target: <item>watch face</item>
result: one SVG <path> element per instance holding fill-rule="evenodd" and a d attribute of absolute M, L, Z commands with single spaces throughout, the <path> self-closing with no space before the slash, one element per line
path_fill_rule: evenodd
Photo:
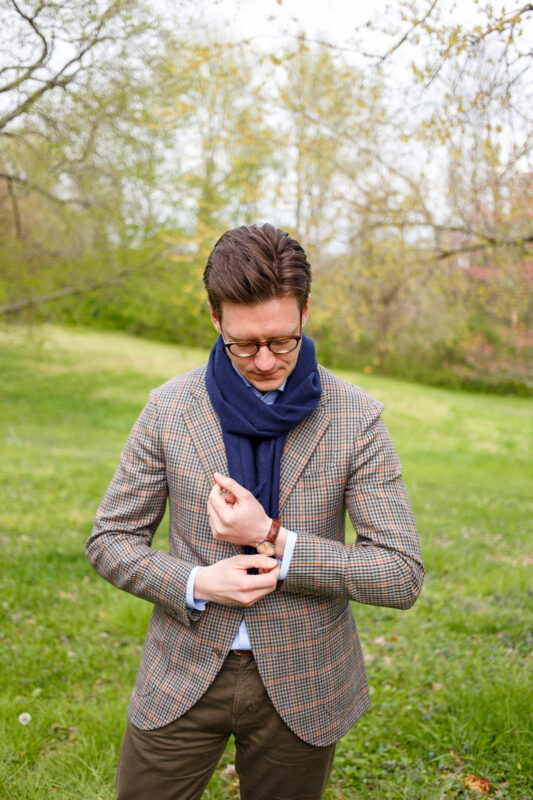
<path fill-rule="evenodd" d="M 256 544 L 256 548 L 259 553 L 269 556 L 273 556 L 275 553 L 275 544 L 267 541 L 268 540 L 264 540 Z"/>

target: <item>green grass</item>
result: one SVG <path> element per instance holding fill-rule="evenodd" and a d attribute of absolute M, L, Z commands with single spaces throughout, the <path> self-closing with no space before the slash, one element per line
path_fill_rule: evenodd
<path fill-rule="evenodd" d="M 385 417 L 399 451 L 420 531 L 427 572 L 423 593 L 414 608 L 406 612 L 353 605 L 365 653 L 374 707 L 339 744 L 327 799 L 466 798 L 479 796 L 465 787 L 466 775 L 479 775 L 493 782 L 492 796 L 521 800 L 530 798 L 533 769 L 531 651 L 533 633 L 530 528 L 532 513 L 531 455 L 533 404 L 528 399 L 448 391 L 351 373 L 341 375 L 364 386 L 388 405 Z M 115 469 L 120 451 L 150 388 L 205 361 L 207 353 L 110 334 L 41 327 L 33 331 L 0 330 L 0 433 L 1 439 L 0 502 L 2 677 L 0 728 L 0 797 L 4 800 L 38 800 L 51 797 L 112 800 L 115 764 L 150 609 L 149 604 L 116 590 L 94 574 L 84 556 L 84 545 L 98 504 Z M 219 800 L 238 797 L 236 781 L 221 770 L 232 761 L 231 744 L 205 796 Z M 17 721 L 23 711 L 32 715 L 28 726 Z M 155 546 L 165 545 L 165 521 Z"/>

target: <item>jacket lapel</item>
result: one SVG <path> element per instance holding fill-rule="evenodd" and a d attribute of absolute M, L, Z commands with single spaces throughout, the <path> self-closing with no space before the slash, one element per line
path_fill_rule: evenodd
<path fill-rule="evenodd" d="M 281 461 L 279 510 L 281 510 L 313 451 L 324 434 L 330 422 L 330 415 L 327 409 L 327 402 L 323 397 L 314 412 L 288 434 Z"/>
<path fill-rule="evenodd" d="M 219 472 L 228 476 L 228 467 L 219 418 L 212 406 L 207 392 L 200 390 L 194 392 L 197 397 L 197 402 L 192 403 L 184 410 L 184 419 L 196 448 L 203 467 L 211 484 L 213 480 L 213 472 Z"/>
<path fill-rule="evenodd" d="M 197 401 L 190 404 L 184 411 L 184 419 L 196 448 L 203 467 L 210 483 L 215 471 L 228 475 L 228 468 L 220 421 L 211 403 L 206 390 L 203 385 L 191 391 Z M 281 460 L 280 485 L 280 499 L 279 506 L 281 510 L 307 462 L 329 425 L 330 415 L 327 409 L 327 401 L 323 396 L 315 411 L 288 434 Z"/>

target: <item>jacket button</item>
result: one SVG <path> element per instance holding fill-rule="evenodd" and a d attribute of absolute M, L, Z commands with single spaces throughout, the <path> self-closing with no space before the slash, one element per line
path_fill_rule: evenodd
<path fill-rule="evenodd" d="M 216 647 L 212 649 L 217 657 L 221 657 L 222 653 L 222 651 L 220 648 Z"/>

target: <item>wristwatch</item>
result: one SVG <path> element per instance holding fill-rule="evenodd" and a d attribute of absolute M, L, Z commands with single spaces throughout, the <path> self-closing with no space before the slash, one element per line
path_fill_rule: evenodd
<path fill-rule="evenodd" d="M 256 548 L 259 553 L 269 556 L 275 556 L 275 544 L 281 525 L 280 521 L 277 519 L 272 519 L 270 529 L 265 539 L 256 544 Z"/>

